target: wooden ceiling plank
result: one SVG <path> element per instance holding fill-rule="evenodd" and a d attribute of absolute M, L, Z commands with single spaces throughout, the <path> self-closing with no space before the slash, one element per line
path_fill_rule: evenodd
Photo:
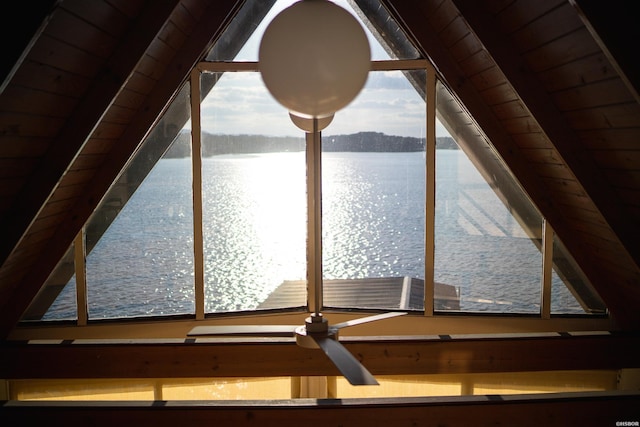
<path fill-rule="evenodd" d="M 528 113 L 522 102 L 518 99 L 513 100 L 498 104 L 492 106 L 493 110 L 496 115 L 500 120 L 521 118 L 522 117 L 526 117 Z M 548 146 L 543 148 L 549 148 Z M 526 133 L 530 133 L 530 131 Z"/>
<path fill-rule="evenodd" d="M 638 143 L 639 139 L 637 132 L 629 132 L 628 129 L 614 128 L 604 128 L 585 131 L 579 131 L 583 143 L 590 149 L 598 149 L 607 148 L 612 150 L 621 149 L 631 149 L 638 148 Z"/>
<path fill-rule="evenodd" d="M 121 13 L 128 18 L 133 18 L 138 11 L 140 3 L 144 3 L 144 0 L 105 0 L 105 3 L 107 3 L 116 9 Z M 78 2 L 82 2 L 87 3 L 83 0 L 72 0 Z"/>
<path fill-rule="evenodd" d="M 455 19 L 458 14 L 449 8 L 443 6 L 448 0 L 431 0 L 433 1 L 425 2 L 419 6 L 421 12 L 429 21 L 435 32 L 439 33 L 449 26 Z"/>
<path fill-rule="evenodd" d="M 78 100 L 72 97 L 31 89 L 31 88 L 9 85 L 5 90 L 4 96 L 0 99 L 0 110 L 5 111 L 10 111 L 32 115 L 41 115 L 53 117 L 66 117 L 75 109 Z"/>
<path fill-rule="evenodd" d="M 455 60 L 459 62 L 468 58 L 472 56 L 476 53 L 482 50 L 482 46 L 472 34 L 466 33 L 467 34 L 452 46 L 448 48 L 450 50 L 451 54 Z"/>
<path fill-rule="evenodd" d="M 501 84 L 506 81 L 500 70 L 497 67 L 493 66 L 470 77 L 475 87 L 480 91 L 492 88 Z"/>
<path fill-rule="evenodd" d="M 157 81 L 135 71 L 131 76 L 127 85 L 129 89 L 138 93 L 150 93 L 157 82 Z"/>
<path fill-rule="evenodd" d="M 172 23 L 186 35 L 190 33 L 192 28 L 196 22 L 182 2 L 181 7 L 177 10 L 172 19 Z"/>
<path fill-rule="evenodd" d="M 2 33 L 2 38 L 10 37 L 12 42 L 3 44 L 3 59 L 0 71 L 0 94 L 2 94 L 18 69 L 25 60 L 34 44 L 43 31 L 56 9 L 56 5 L 60 0 L 44 0 L 36 3 L 32 2 L 15 2 L 2 15 L 2 28 L 11 31 Z"/>
<path fill-rule="evenodd" d="M 11 112 L 0 112 L 0 134 L 8 136 L 44 138 L 49 138 L 57 133 L 64 125 L 65 121 L 61 118 L 42 116 L 35 116 L 27 114 Z"/>
<path fill-rule="evenodd" d="M 55 19 L 51 20 L 50 24 L 47 28 L 47 34 L 58 39 L 64 40 L 73 46 L 86 51 L 98 57 L 106 59 L 113 50 L 117 43 L 117 38 L 103 31 L 102 26 L 98 32 L 92 24 L 74 14 L 68 12 L 61 8 Z M 98 4 L 101 2 L 93 2 Z"/>
<path fill-rule="evenodd" d="M 568 3 L 563 1 L 559 6 L 542 15 L 537 15 L 531 12 L 532 5 L 529 1 L 521 2 L 525 13 L 531 16 L 538 16 L 535 20 L 526 25 L 515 32 L 511 36 L 522 51 L 527 51 L 541 46 L 567 34 L 577 29 L 582 26 L 581 20 L 577 17 L 573 9 Z M 539 2 L 535 4 L 548 4 L 548 2 Z"/>
<path fill-rule="evenodd" d="M 150 79 L 156 81 L 160 79 L 166 67 L 166 64 L 163 64 L 151 56 L 146 54 L 141 60 L 140 64 L 136 71 L 137 72 Z"/>
<path fill-rule="evenodd" d="M 510 36 L 515 32 L 529 24 L 538 17 L 546 14 L 564 3 L 567 0 L 550 0 L 539 2 L 533 2 L 526 0 L 517 0 L 512 2 L 509 6 L 500 11 L 495 17 L 505 32 L 505 36 Z M 488 12 L 494 14 L 492 5 L 486 8 Z"/>
<path fill-rule="evenodd" d="M 136 111 L 120 106 L 113 104 L 103 117 L 103 121 L 110 123 L 121 124 L 128 124 L 131 119 L 135 116 Z"/>
<path fill-rule="evenodd" d="M 635 102 L 625 86 L 618 77 L 606 80 L 603 80 L 586 85 L 571 88 L 553 93 L 549 98 L 553 100 L 558 112 L 571 111 L 579 109 L 586 109 L 625 104 Z"/>
<path fill-rule="evenodd" d="M 30 157 L 22 157 L 18 158 L 0 158 L 0 177 L 5 178 L 10 178 L 27 176 L 35 170 L 37 166 L 37 159 Z"/>
<path fill-rule="evenodd" d="M 580 131 L 587 131 L 617 129 L 623 129 L 636 143 L 632 146 L 625 147 L 628 149 L 640 148 L 638 142 L 640 139 L 640 104 L 635 103 L 621 104 L 585 110 L 576 110 L 566 113 L 567 119 L 578 133 L 583 143 L 585 132 Z M 624 149 L 621 144 L 614 140 L 610 140 L 598 148 L 603 149 Z"/>
<path fill-rule="evenodd" d="M 630 254 L 640 272 L 640 238 L 638 226 L 626 220 L 624 208 L 588 152 L 584 148 L 577 134 L 567 123 L 554 98 L 550 97 L 526 64 L 506 37 L 495 31 L 496 23 L 491 15 L 484 10 L 479 2 L 467 0 L 453 0 L 468 22 L 473 31 L 494 59 L 528 109 L 552 142 L 572 172 L 584 187 L 586 192 L 609 223 L 623 245 Z"/>
<path fill-rule="evenodd" d="M 99 72 L 104 63 L 104 59 L 95 56 L 81 49 L 71 45 L 62 40 L 56 39 L 45 32 L 38 40 L 33 47 L 29 56 L 29 60 L 51 67 L 55 69 L 74 74 L 90 79 Z"/>
<path fill-rule="evenodd" d="M 163 70 L 166 66 L 172 59 L 175 54 L 176 49 L 172 46 L 164 41 L 160 39 L 156 39 L 151 45 L 147 51 L 147 55 L 154 60 L 157 65 Z M 184 41 L 187 37 L 183 37 Z"/>
<path fill-rule="evenodd" d="M 562 164 L 562 160 L 554 148 L 542 148 L 538 149 L 523 149 L 523 152 L 526 153 L 527 157 L 532 163 L 555 164 Z M 509 128 L 508 124 L 506 127 Z M 581 192 L 584 194 L 584 191 Z"/>
<path fill-rule="evenodd" d="M 71 199 L 77 197 L 78 191 L 82 189 L 82 184 L 69 184 L 62 186 L 58 187 L 56 191 L 56 199 L 60 201 L 60 200 L 64 200 Z M 41 222 L 40 216 L 37 220 L 33 222 L 35 227 L 40 220 Z"/>
<path fill-rule="evenodd" d="M 486 0 L 485 3 L 487 5 L 487 9 L 492 13 L 497 14 L 499 13 L 506 8 L 516 1 L 517 0 Z"/>
<path fill-rule="evenodd" d="M 616 72 L 609 64 L 606 57 L 600 52 L 583 57 L 537 74 L 539 81 L 546 87 L 549 92 L 553 92 L 583 85 L 614 77 Z"/>
<path fill-rule="evenodd" d="M 472 78 L 481 73 L 493 68 L 496 68 L 495 65 L 486 51 L 482 49 L 473 55 L 466 59 L 460 62 L 461 69 L 462 69 L 467 77 Z M 496 84 L 500 84 L 497 81 Z"/>
<path fill-rule="evenodd" d="M 124 108 L 136 111 L 142 106 L 146 97 L 146 93 L 141 93 L 131 90 L 127 87 L 122 90 L 118 96 L 114 101 L 114 104 Z"/>
<path fill-rule="evenodd" d="M 464 20 L 461 16 L 458 16 L 450 23 L 440 32 L 440 36 L 444 44 L 448 47 L 454 46 L 465 34 L 466 24 Z"/>
<path fill-rule="evenodd" d="M 49 139 L 45 138 L 26 138 L 18 136 L 0 136 L 0 159 L 8 159 L 14 157 L 39 157 L 43 156 L 49 146 Z"/>
<path fill-rule="evenodd" d="M 89 2 L 85 0 L 66 0 L 60 5 L 64 9 L 69 11 L 83 20 L 110 35 L 117 38 L 121 37 L 126 30 L 130 20 L 140 11 L 141 0 L 126 0 L 126 6 L 128 9 L 128 13 L 124 13 L 117 5 L 111 4 L 114 1 L 104 0 L 96 0 Z"/>
<path fill-rule="evenodd" d="M 178 27 L 171 21 L 163 31 L 161 35 L 160 40 L 170 46 L 174 49 L 178 49 L 184 44 L 184 40 L 188 37 L 188 33 L 186 34 Z"/>
<path fill-rule="evenodd" d="M 505 103 L 511 101 L 516 101 L 519 99 L 517 95 L 512 88 L 505 79 L 503 83 L 482 91 L 480 93 L 487 103 L 487 104 L 491 106 Z"/>
<path fill-rule="evenodd" d="M 553 41 L 554 48 L 550 49 L 545 45 L 522 54 L 532 72 L 538 73 L 550 70 L 557 67 L 579 60 L 582 58 L 601 52 L 597 45 L 593 40 L 588 31 L 583 27 Z"/>
<path fill-rule="evenodd" d="M 609 170 L 605 172 L 608 176 L 608 177 L 614 184 L 618 189 L 636 190 L 640 189 L 640 170 L 636 170 L 632 171 L 628 170 L 620 171 L 622 170 Z"/>
<path fill-rule="evenodd" d="M 74 98 L 80 98 L 87 90 L 90 84 L 90 80 L 86 77 L 71 73 L 45 64 L 28 60 L 23 63 L 14 76 L 12 83 L 21 86 Z M 38 76 L 35 80 L 32 76 Z"/>
<path fill-rule="evenodd" d="M 637 24 L 637 14 L 632 4 L 621 2 L 613 4 L 609 4 L 602 2 L 591 2 L 583 0 L 568 0 L 578 12 L 578 16 L 584 23 L 590 33 L 607 57 L 637 102 L 640 103 L 640 67 L 638 66 L 636 44 L 629 41 L 640 39 L 640 31 Z"/>

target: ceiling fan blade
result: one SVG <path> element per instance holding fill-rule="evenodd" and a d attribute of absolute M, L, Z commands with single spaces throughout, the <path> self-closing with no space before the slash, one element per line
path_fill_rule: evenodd
<path fill-rule="evenodd" d="M 187 335 L 190 336 L 259 336 L 282 337 L 286 337 L 293 336 L 295 329 L 300 325 L 225 325 L 223 326 L 197 326 L 190 330 Z"/>
<path fill-rule="evenodd" d="M 317 344 L 340 371 L 347 380 L 353 385 L 377 385 L 379 384 L 375 378 L 343 345 L 334 339 L 326 336 L 312 336 Z"/>
<path fill-rule="evenodd" d="M 331 327 L 338 329 L 346 327 L 353 326 L 365 323 L 381 320 L 385 319 L 399 316 L 408 314 L 406 312 L 389 312 L 385 313 L 354 319 L 336 324 Z"/>

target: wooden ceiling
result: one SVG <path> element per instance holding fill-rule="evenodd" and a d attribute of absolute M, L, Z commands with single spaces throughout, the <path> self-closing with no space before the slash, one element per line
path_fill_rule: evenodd
<path fill-rule="evenodd" d="M 621 5 L 575 0 L 381 0 L 425 57 L 431 59 L 443 80 L 486 135 L 600 293 L 620 329 L 637 329 L 640 324 L 640 105 L 638 73 L 631 56 L 634 45 L 626 40 L 639 40 L 632 13 Z M 242 5 L 240 0 L 62 0 L 27 5 L 16 16 L 18 29 L 3 41 L 10 45 L 10 61 L 2 68 L 0 96 L 0 337 L 7 336 L 136 148 L 186 80 L 193 65 L 202 58 Z"/>

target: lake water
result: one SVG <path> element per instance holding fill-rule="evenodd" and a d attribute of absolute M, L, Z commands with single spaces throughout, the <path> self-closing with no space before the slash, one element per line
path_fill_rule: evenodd
<path fill-rule="evenodd" d="M 207 313 L 255 309 L 282 281 L 305 279 L 306 211 L 304 152 L 217 156 L 203 159 L 203 205 L 204 261 Z M 194 254 L 190 159 L 164 159 L 159 162 L 87 258 L 89 318 L 160 315 L 193 313 Z M 424 277 L 425 169 L 424 153 L 323 153 L 323 262 L 325 279 L 384 277 Z M 435 281 L 459 287 L 461 310 L 518 313 L 538 313 L 540 299 L 541 253 L 460 150 L 437 150 Z M 48 314 L 49 318 L 67 317 L 75 304 L 72 290 L 64 290 Z M 563 285 L 554 285 L 554 305 L 566 312 L 582 311 Z"/>

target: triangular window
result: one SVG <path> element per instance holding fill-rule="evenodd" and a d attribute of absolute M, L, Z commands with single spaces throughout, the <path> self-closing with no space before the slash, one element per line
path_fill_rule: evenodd
<path fill-rule="evenodd" d="M 428 93 L 435 95 L 435 74 L 382 8 L 355 1 L 372 34 L 373 60 L 404 60 L 371 72 L 367 86 L 354 102 L 338 114 L 323 134 L 323 268 L 325 306 L 354 309 L 401 309 L 436 313 L 441 311 L 528 314 L 545 313 L 542 295 L 551 288 L 551 313 L 601 313 L 602 303 L 556 239 L 552 279 L 543 280 L 544 220 L 444 85 L 437 82 L 437 116 L 436 129 L 428 129 Z M 185 86 L 85 227 L 85 244 L 77 243 L 23 319 L 91 319 L 145 316 L 186 315 L 202 318 L 204 314 L 262 309 L 305 308 L 311 296 L 306 286 L 306 221 L 304 135 L 267 93 L 257 72 L 203 65 L 197 78 Z M 208 61 L 256 61 L 259 36 L 269 18 L 292 1 L 276 2 L 271 13 L 266 2 L 248 1 L 207 57 Z M 201 94 L 198 141 L 190 141 L 190 89 Z M 74 253 L 86 252 L 86 265 L 74 265 L 83 274 L 78 285 L 71 266 Z M 88 315 L 74 308 L 77 294 L 87 293 Z M 66 280 L 70 289 L 59 292 Z M 436 199 L 428 201 L 433 188 Z M 426 64 L 417 68 L 412 60 Z"/>

